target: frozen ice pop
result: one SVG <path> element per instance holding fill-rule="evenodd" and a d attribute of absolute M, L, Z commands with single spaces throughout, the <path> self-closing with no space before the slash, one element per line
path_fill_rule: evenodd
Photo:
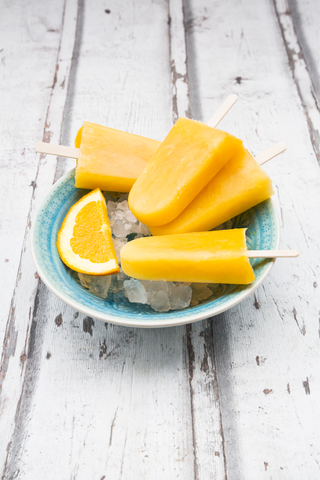
<path fill-rule="evenodd" d="M 272 188 L 272 183 L 270 179 L 250 153 L 243 147 L 242 151 L 233 156 L 229 161 L 205 187 L 189 205 L 184 210 L 184 211 L 171 222 L 161 226 L 149 226 L 150 230 L 153 235 L 166 235 L 176 233 L 181 233 L 205 231 L 210 230 L 263 201 L 270 197 L 274 192 Z M 281 151 L 286 148 L 284 144 L 278 144 L 283 147 Z"/>
<path fill-rule="evenodd" d="M 75 179 L 75 186 L 79 188 L 93 189 L 98 187 L 103 190 L 125 192 L 129 192 L 135 181 L 145 168 L 148 162 L 153 156 L 161 144 L 161 142 L 144 137 L 88 122 L 84 122 L 76 137 L 75 146 L 80 149 L 77 165 Z"/>
<path fill-rule="evenodd" d="M 121 250 L 121 265 L 124 272 L 131 277 L 142 280 L 148 280 L 211 283 L 246 284 L 252 283 L 255 277 L 247 256 L 245 229 L 228 230 L 160 236 L 161 237 L 146 237 L 134 240 L 126 244 Z"/>
<path fill-rule="evenodd" d="M 43 142 L 38 142 L 35 146 L 36 151 L 40 153 L 77 159 L 76 178 L 76 187 L 88 189 L 98 188 L 109 191 L 129 192 L 133 184 L 144 169 L 148 161 L 153 157 L 161 142 L 137 135 L 88 122 L 84 122 L 76 137 L 75 144 L 76 148 Z M 215 128 L 222 119 L 237 101 L 237 95 L 233 94 L 226 99 L 208 122 L 211 127 Z"/>
<path fill-rule="evenodd" d="M 84 122 L 76 137 L 75 144 L 76 148 L 60 145 L 56 145 L 44 142 L 38 142 L 35 146 L 36 151 L 40 153 L 77 159 L 77 166 L 75 176 L 75 187 L 89 189 L 99 188 L 106 191 L 129 192 L 133 184 L 144 169 L 146 165 L 161 144 L 161 142 L 137 135 L 88 122 Z"/>
<path fill-rule="evenodd" d="M 231 157 L 240 153 L 243 148 L 241 141 L 225 132 L 212 128 L 203 123 L 185 118 L 179 118 L 147 166 L 130 191 L 128 202 L 131 210 L 141 222 L 151 226 L 164 225 L 176 218 L 228 161 Z"/>

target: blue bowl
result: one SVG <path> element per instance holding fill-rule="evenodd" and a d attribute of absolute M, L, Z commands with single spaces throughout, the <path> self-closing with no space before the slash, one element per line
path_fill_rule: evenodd
<path fill-rule="evenodd" d="M 56 296 L 75 309 L 94 318 L 120 325 L 139 327 L 161 327 L 185 324 L 214 316 L 236 305 L 248 296 L 260 285 L 270 272 L 274 263 L 274 259 L 256 259 L 250 260 L 255 272 L 255 281 L 249 285 L 219 285 L 212 297 L 195 306 L 191 306 L 183 310 L 162 313 L 153 311 L 149 306 L 127 302 L 121 304 L 99 298 L 80 285 L 76 275 L 61 261 L 56 246 L 56 237 L 65 216 L 72 205 L 89 191 L 76 189 L 74 185 L 74 169 L 58 181 L 53 187 L 37 213 L 32 230 L 32 254 L 38 273 L 45 284 Z M 247 228 L 247 245 L 249 250 L 269 250 L 278 249 L 280 240 L 278 219 L 272 200 L 267 200 L 231 220 L 233 228 Z"/>

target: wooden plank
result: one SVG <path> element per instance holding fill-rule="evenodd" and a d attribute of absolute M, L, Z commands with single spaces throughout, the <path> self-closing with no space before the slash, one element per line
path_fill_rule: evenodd
<path fill-rule="evenodd" d="M 319 115 L 320 105 L 319 98 L 317 98 L 315 87 L 319 87 L 319 83 L 315 79 L 315 74 L 312 68 L 311 74 L 301 45 L 297 36 L 291 12 L 287 0 L 274 0 L 275 9 L 284 43 L 287 52 L 289 64 L 296 86 L 299 95 L 308 121 L 308 125 L 311 139 L 319 164 L 320 164 L 320 113 Z M 311 60 L 309 55 L 309 65 Z M 318 6 L 319 14 L 320 10 Z"/>
<path fill-rule="evenodd" d="M 169 3 L 169 22 L 170 56 L 172 89 L 172 101 L 173 123 L 181 116 L 190 118 L 189 84 L 188 79 L 187 62 L 186 43 L 184 21 L 183 1 L 179 0 L 175 1 L 170 0 Z"/>
<path fill-rule="evenodd" d="M 254 154 L 258 154 L 276 141 L 283 140 L 288 144 L 288 151 L 264 167 L 275 182 L 282 225 L 281 248 L 297 248 L 302 252 L 300 259 L 289 261 L 278 261 L 270 276 L 254 296 L 212 321 L 214 348 L 223 424 L 227 476 L 231 478 L 260 478 L 264 475 L 274 478 L 300 478 L 305 475 L 315 479 L 319 474 L 319 419 L 316 413 L 320 386 L 319 374 L 317 370 L 319 333 L 318 295 L 319 261 L 319 230 L 316 207 L 319 203 L 319 170 L 309 121 L 311 113 L 306 117 L 306 105 L 302 99 L 309 96 L 309 83 L 294 76 L 274 5 L 268 1 L 256 2 L 207 2 L 199 0 L 188 2 L 185 10 L 186 14 L 188 57 L 194 68 L 189 70 L 191 110 L 194 117 L 206 121 L 211 115 L 209 104 L 233 92 L 239 94 L 239 102 L 221 124 L 223 128 L 239 136 Z M 311 105 L 313 124 L 318 124 L 316 111 Z"/>
<path fill-rule="evenodd" d="M 39 11 L 39 5 L 35 3 L 28 10 L 28 14 L 16 4 L 7 9 L 6 21 L 10 30 L 21 32 L 20 56 L 13 56 L 11 70 L 12 75 L 21 61 L 26 71 L 30 70 L 30 76 L 25 81 L 25 89 L 21 90 L 21 83 L 17 83 L 16 87 L 8 97 L 14 102 L 21 102 L 21 120 L 10 119 L 23 145 L 28 145 L 28 153 L 25 157 L 24 164 L 18 164 L 18 168 L 13 177 L 17 188 L 9 198 L 19 201 L 8 211 L 17 223 L 25 228 L 20 263 L 16 263 L 18 274 L 11 302 L 6 328 L 3 332 L 3 344 L 1 360 L 0 391 L 1 410 L 0 421 L 1 440 L 0 449 L 1 478 L 9 478 L 12 473 L 16 471 L 15 463 L 17 459 L 13 440 L 21 430 L 21 424 L 18 420 L 21 407 L 22 394 L 24 390 L 26 369 L 30 352 L 34 347 L 36 325 L 33 321 L 33 315 L 37 309 L 39 298 L 36 294 L 39 281 L 30 253 L 30 239 L 29 235 L 32 217 L 52 184 L 55 172 L 55 163 L 52 159 L 47 162 L 45 158 L 36 154 L 33 147 L 36 139 L 59 141 L 61 123 L 69 76 L 69 71 L 73 52 L 74 36 L 77 14 L 77 4 L 74 0 L 67 3 L 42 4 Z M 30 171 L 33 176 L 33 190 L 29 197 L 20 198 L 21 193 L 25 192 L 26 177 L 23 171 Z M 47 45 L 45 41 L 46 37 L 55 34 L 55 42 Z M 38 121 L 32 118 L 34 114 L 40 118 L 36 129 L 30 131 L 30 126 Z M 13 110 L 11 103 L 8 107 L 8 118 Z M 18 242 L 12 242 L 12 247 L 16 248 L 20 246 Z M 40 49 L 36 46 L 42 38 L 43 42 Z M 14 218 L 15 212 L 19 207 L 21 212 Z M 27 219 L 27 224 L 23 223 L 22 218 Z M 7 181 L 11 180 L 9 171 Z M 44 89 L 45 95 L 39 94 Z M 8 288 L 12 288 L 8 280 Z"/>
<path fill-rule="evenodd" d="M 10 442 L 4 478 L 10 478 L 17 470 L 24 479 L 45 478 L 106 478 L 112 476 L 127 478 L 194 478 L 194 461 L 191 414 L 185 327 L 152 331 L 137 330 L 111 326 L 78 314 L 55 298 L 41 283 L 37 296 L 37 307 L 32 318 L 31 333 L 21 396 L 15 418 L 15 430 Z M 143 6 L 128 2 L 109 4 L 107 14 L 104 2 L 93 1 L 80 8 L 78 19 L 78 39 L 75 46 L 60 141 L 69 146 L 83 119 L 89 120 L 157 138 L 163 138 L 172 124 L 171 74 L 169 57 L 168 12 L 167 2 L 144 2 Z M 69 167 L 70 163 L 61 158 L 56 174 L 56 179 Z"/>
<path fill-rule="evenodd" d="M 171 89 L 171 81 L 168 71 L 169 40 L 168 35 L 168 12 L 166 3 L 162 0 L 151 8 L 149 3 L 133 6 L 129 0 L 118 5 L 114 2 L 106 8 L 100 2 L 92 9 L 89 2 L 82 11 L 85 16 L 82 29 L 85 29 L 85 48 L 76 52 L 74 66 L 68 100 L 68 109 L 65 114 L 60 144 L 73 146 L 74 139 L 84 120 L 102 124 L 160 140 L 164 138 L 172 125 L 172 99 L 169 93 Z M 56 179 L 75 165 L 74 161 L 63 159 L 59 163 Z M 156 22 L 155 12 L 160 15 Z M 99 32 L 95 29 L 98 20 Z M 111 10 L 108 15 L 104 10 Z M 150 34 L 154 28 L 154 35 Z"/>
<path fill-rule="evenodd" d="M 199 322 L 187 326 L 190 389 L 191 389 L 193 437 L 195 454 L 195 479 L 204 480 L 208 478 L 221 479 L 225 479 L 227 475 L 226 467 L 225 442 L 220 401 L 220 395 L 217 380 L 217 373 L 213 340 L 210 320 Z"/>
<path fill-rule="evenodd" d="M 192 442 L 187 432 L 191 430 L 188 391 L 189 387 L 185 379 L 185 360 L 183 356 L 185 339 L 183 327 L 163 330 L 143 330 L 112 326 L 77 314 L 65 305 L 54 304 L 41 286 L 39 293 L 39 308 L 34 320 L 35 326 L 35 347 L 30 356 L 18 419 L 20 428 L 16 431 L 12 447 L 15 458 L 12 467 L 19 468 L 22 478 L 62 478 L 93 479 L 111 476 L 118 478 L 193 478 L 193 459 Z M 53 318 L 58 310 L 59 316 Z"/>
<path fill-rule="evenodd" d="M 1 274 L 0 285 L 2 302 L 0 328 L 0 343 L 2 347 L 12 297 L 16 282 L 19 278 L 19 263 L 26 230 L 29 221 L 28 216 L 37 174 L 38 158 L 33 149 L 33 140 L 43 136 L 43 127 L 55 72 L 57 52 L 59 45 L 59 32 L 63 6 L 63 1 L 58 1 L 54 6 L 44 2 L 38 6 L 31 4 L 27 21 L 25 7 L 17 2 L 2 8 L 0 19 L 0 68 L 1 72 L 0 101 L 2 114 L 0 120 L 0 163 L 1 167 L 0 186 L 0 211 L 1 219 L 0 240 L 1 244 L 0 255 Z M 39 17 L 43 18 L 43 23 L 39 22 Z"/>
<path fill-rule="evenodd" d="M 216 378 L 216 369 L 210 321 L 201 321 L 187 326 L 187 349 L 191 407 L 193 444 L 195 459 L 195 479 L 206 479 L 210 478 L 225 479 L 226 473 L 223 427 L 222 429 L 219 393 Z M 170 10 L 170 44 L 173 93 L 173 118 L 174 122 L 179 116 L 191 117 L 189 93 L 189 83 L 188 72 L 194 68 L 196 61 L 195 57 L 190 59 L 187 66 L 187 59 L 183 2 L 177 1 L 169 2 Z M 210 118 L 219 106 L 216 102 L 211 102 L 211 113 Z"/>
<path fill-rule="evenodd" d="M 53 478 L 102 479 L 111 476 L 126 478 L 259 478 L 266 475 L 276 478 L 300 478 L 307 472 L 310 478 L 318 477 L 319 447 L 317 400 L 319 395 L 317 283 L 319 272 L 319 229 L 316 223 L 319 174 L 312 133 L 318 121 L 315 109 L 304 100 L 309 96 L 308 77 L 295 75 L 303 66 L 292 68 L 287 49 L 295 39 L 293 29 L 285 23 L 281 3 L 255 2 L 185 2 L 189 66 L 187 73 L 181 2 L 149 2 L 114 2 L 110 5 L 92 1 L 85 4 L 67 1 L 64 17 L 62 3 L 52 9 L 38 12 L 38 3 L 24 15 L 26 44 L 40 40 L 46 15 L 50 13 L 59 27 L 59 38 L 50 43 L 50 59 L 32 48 L 27 57 L 42 67 L 48 61 L 47 78 L 39 69 L 39 81 L 50 79 L 50 89 L 41 91 L 41 84 L 28 85 L 28 107 L 41 118 L 33 140 L 46 139 L 71 145 L 83 118 L 162 139 L 178 114 L 209 120 L 213 110 L 233 89 L 241 100 L 222 125 L 245 140 L 250 149 L 257 154 L 278 140 L 286 140 L 290 152 L 266 167 L 276 180 L 283 232 L 282 247 L 299 249 L 304 253 L 298 261 L 278 263 L 269 278 L 255 296 L 216 319 L 169 330 L 147 331 L 110 326 L 76 313 L 49 293 L 34 275 L 27 234 L 23 241 L 25 225 L 13 237 L 23 248 L 12 307 L 6 330 L 2 328 L 4 344 L 1 368 L 0 461 L 2 478 Z M 14 215 L 21 208 L 21 220 L 31 216 L 52 182 L 75 163 L 60 159 L 57 170 L 50 159 L 38 158 L 30 148 L 25 165 L 32 160 L 37 186 L 33 196 L 19 196 Z M 6 313 L 8 309 L 20 258 L 14 257 L 14 269 L 8 276 Z M 9 179 L 24 184 L 20 163 Z M 9 16 L 10 29 L 15 32 L 17 17 Z M 190 80 L 191 108 L 188 99 L 188 76 Z M 8 215 L 4 223 L 15 231 Z M 25 116 L 24 136 L 28 130 Z"/>
<path fill-rule="evenodd" d="M 288 0 L 288 14 L 292 16 L 294 27 L 300 47 L 302 51 L 313 86 L 317 96 L 318 102 L 320 101 L 320 53 L 319 49 L 320 39 L 320 34 L 318 26 L 320 15 L 320 3 L 316 1 L 304 0 Z"/>

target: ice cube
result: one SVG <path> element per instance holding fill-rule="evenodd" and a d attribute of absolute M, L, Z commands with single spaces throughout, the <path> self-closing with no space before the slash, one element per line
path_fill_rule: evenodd
<path fill-rule="evenodd" d="M 112 228 L 112 232 L 115 237 L 119 238 L 123 238 L 127 236 L 130 232 L 131 231 L 131 227 L 130 224 L 124 223 L 124 221 L 122 220 L 116 219 L 113 224 Z"/>
<path fill-rule="evenodd" d="M 120 253 L 121 249 L 127 242 L 121 238 L 117 238 L 113 239 L 113 244 L 117 258 L 117 259 L 120 264 Z"/>
<path fill-rule="evenodd" d="M 81 285 L 90 290 L 94 294 L 99 297 L 103 299 L 107 297 L 111 282 L 111 275 L 103 276 L 97 276 L 87 275 L 82 273 L 78 273 L 79 278 Z"/>
<path fill-rule="evenodd" d="M 190 286 L 184 285 L 177 285 L 170 282 L 168 289 L 169 290 L 168 295 L 170 305 L 170 309 L 175 310 L 182 309 L 188 307 L 190 304 L 192 296 L 192 290 Z"/>
<path fill-rule="evenodd" d="M 110 218 L 111 215 L 112 217 L 112 213 L 117 210 L 117 202 L 112 201 L 108 201 L 107 206 L 107 210 L 109 218 Z"/>
<path fill-rule="evenodd" d="M 130 226 L 130 232 L 128 233 L 131 233 L 140 234 L 140 230 L 139 225 L 135 223 L 131 223 Z M 135 239 L 137 236 L 136 234 Z"/>
<path fill-rule="evenodd" d="M 121 272 L 115 275 L 112 275 L 110 290 L 111 293 L 116 293 L 121 290 L 123 289 L 123 285 L 125 280 L 129 280 L 130 278 L 125 273 L 121 271 Z"/>
<path fill-rule="evenodd" d="M 130 280 L 126 280 L 124 281 L 124 285 L 125 293 L 130 302 L 146 304 L 148 298 L 146 290 L 140 281 L 132 278 Z"/>
<path fill-rule="evenodd" d="M 104 280 L 98 280 L 93 283 L 91 275 L 88 280 L 83 275 L 81 283 L 88 288 L 94 293 L 103 298 L 107 296 L 109 288 L 109 298 L 117 303 L 126 304 L 128 301 L 136 303 L 148 304 L 155 310 L 161 312 L 186 308 L 190 303 L 192 292 L 190 285 L 184 284 L 176 284 L 172 282 L 157 281 L 140 281 L 129 277 L 122 272 L 121 273 L 110 276 L 108 282 L 112 282 L 103 291 L 104 284 L 100 283 Z M 123 194 L 117 200 L 117 195 L 113 196 L 106 194 L 108 214 L 113 236 L 113 243 L 117 258 L 120 264 L 120 249 L 129 241 L 146 236 L 151 235 L 148 227 L 137 220 L 130 210 L 128 203 L 128 194 Z"/>
<path fill-rule="evenodd" d="M 191 303 L 193 306 L 198 304 L 202 301 L 208 299 L 212 294 L 212 290 L 208 288 L 208 284 L 197 283 L 193 283 L 192 286 L 192 299 Z"/>
<path fill-rule="evenodd" d="M 118 203 L 118 209 L 124 212 L 126 220 L 131 223 L 138 223 L 138 221 L 131 211 L 128 205 L 128 201 L 126 200 L 122 201 L 124 202 Z"/>
<path fill-rule="evenodd" d="M 118 202 L 117 204 L 117 208 L 124 211 L 128 209 L 128 201 L 126 200 L 121 201 L 123 202 Z"/>
<path fill-rule="evenodd" d="M 168 291 L 168 287 L 167 282 L 163 281 L 144 281 L 146 280 L 140 282 L 144 285 L 144 286 L 146 290 L 150 295 L 150 298 L 157 293 L 162 290 L 162 291 L 166 292 Z"/>
<path fill-rule="evenodd" d="M 143 224 L 144 223 L 139 222 L 139 229 L 141 234 L 145 236 L 147 236 L 151 235 L 151 233 L 147 225 Z"/>
<path fill-rule="evenodd" d="M 153 295 L 150 301 L 150 306 L 156 311 L 161 312 L 165 312 L 169 310 L 170 308 L 168 296 L 166 292 L 162 290 L 160 290 L 154 295 Z"/>

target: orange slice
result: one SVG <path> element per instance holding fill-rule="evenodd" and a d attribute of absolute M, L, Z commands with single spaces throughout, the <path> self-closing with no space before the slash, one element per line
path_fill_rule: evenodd
<path fill-rule="evenodd" d="M 66 216 L 58 233 L 57 240 L 57 249 L 62 261 L 69 267 L 75 271 L 91 275 L 107 275 L 121 272 L 120 271 L 112 241 L 111 231 L 108 219 L 106 203 L 99 187 L 83 197 L 74 205 L 70 209 Z"/>

